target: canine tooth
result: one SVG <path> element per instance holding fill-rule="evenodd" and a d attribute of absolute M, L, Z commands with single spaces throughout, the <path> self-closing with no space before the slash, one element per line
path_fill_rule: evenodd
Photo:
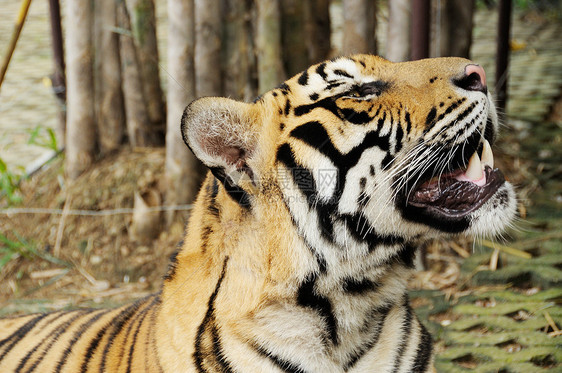
<path fill-rule="evenodd" d="M 482 165 L 479 157 L 477 153 L 478 152 L 475 152 L 470 159 L 469 162 L 467 169 L 465 172 L 465 175 L 468 179 L 473 180 L 480 180 L 483 176 Z"/>
<path fill-rule="evenodd" d="M 484 140 L 483 147 L 481 162 L 482 162 L 483 166 L 488 166 L 493 169 L 494 167 L 494 159 L 490 144 L 487 140 Z"/>

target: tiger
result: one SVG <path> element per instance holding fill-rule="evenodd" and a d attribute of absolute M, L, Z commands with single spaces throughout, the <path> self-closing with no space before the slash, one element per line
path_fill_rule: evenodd
<path fill-rule="evenodd" d="M 434 349 L 431 335 L 417 317 L 408 299 L 407 281 L 414 268 L 417 249 L 425 240 L 462 235 L 475 237 L 496 236 L 512 225 L 516 208 L 515 190 L 495 165 L 491 146 L 498 135 L 498 118 L 482 67 L 464 58 L 441 58 L 395 63 L 373 55 L 351 55 L 315 64 L 250 103 L 222 97 L 203 97 L 187 105 L 180 124 L 182 138 L 193 153 L 209 170 L 192 209 L 181 248 L 172 256 L 159 293 L 114 309 L 79 309 L 4 318 L 0 323 L 0 372 L 320 372 L 434 372 Z"/>

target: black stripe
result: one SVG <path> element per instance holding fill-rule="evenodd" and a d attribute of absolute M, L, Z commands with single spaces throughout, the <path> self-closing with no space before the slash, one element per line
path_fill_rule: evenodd
<path fill-rule="evenodd" d="M 368 279 L 361 279 L 361 280 L 353 278 L 347 278 L 343 280 L 342 287 L 343 291 L 349 294 L 356 295 L 364 295 L 365 293 L 373 291 L 377 289 L 379 285 L 373 281 Z"/>
<path fill-rule="evenodd" d="M 339 195 L 343 190 L 347 173 L 349 169 L 356 165 L 365 148 L 377 145 L 372 143 L 375 136 L 378 143 L 379 137 L 375 132 L 371 132 L 366 135 L 363 143 L 354 148 L 345 155 L 339 152 L 333 145 L 327 132 L 321 123 L 316 121 L 310 121 L 296 128 L 291 131 L 291 136 L 304 142 L 316 149 L 333 161 L 338 169 L 338 185 L 342 187 L 338 194 L 338 200 L 333 202 L 339 202 Z M 388 149 L 388 145 L 381 144 L 382 147 Z"/>
<path fill-rule="evenodd" d="M 411 113 L 407 112 L 405 114 L 406 128 L 406 132 L 409 136 L 411 131 L 412 125 L 410 114 Z"/>
<path fill-rule="evenodd" d="M 215 288 L 209 299 L 208 303 L 208 307 L 205 315 L 203 320 L 198 329 L 195 341 L 195 351 L 193 355 L 194 362 L 198 372 L 204 373 L 205 371 L 203 364 L 205 358 L 203 348 L 202 344 L 204 335 L 209 327 L 214 323 L 214 303 L 220 289 L 220 287 L 225 276 L 229 257 L 225 257 L 221 274 L 218 280 Z"/>
<path fill-rule="evenodd" d="M 410 330 L 412 326 L 413 312 L 409 304 L 408 296 L 405 296 L 403 307 L 405 310 L 405 314 L 401 330 L 402 335 L 400 345 L 398 349 L 397 354 L 394 365 L 393 372 L 394 373 L 398 372 L 401 366 L 404 353 L 405 353 L 407 346 L 411 336 L 411 330 Z"/>
<path fill-rule="evenodd" d="M 401 248 L 398 253 L 398 261 L 407 267 L 410 268 L 414 269 L 415 267 L 414 261 L 417 248 L 417 247 L 411 244 L 412 243 L 408 243 L 401 247 Z"/>
<path fill-rule="evenodd" d="M 277 159 L 290 171 L 294 182 L 306 198 L 309 206 L 314 206 L 318 212 L 319 225 L 323 236 L 330 240 L 333 240 L 333 226 L 332 217 L 334 214 L 335 208 L 335 204 L 330 205 L 328 204 L 320 203 L 317 199 L 313 176 L 309 170 L 297 164 L 294 154 L 289 144 L 285 143 L 278 148 L 277 155 Z"/>
<path fill-rule="evenodd" d="M 340 170 L 344 170 L 347 174 L 347 170 L 356 165 L 365 149 L 373 147 L 378 147 L 385 151 L 389 151 L 389 139 L 390 133 L 385 136 L 379 136 L 378 131 L 371 131 L 366 134 L 362 143 L 358 145 L 347 153 L 343 154 L 337 150 L 331 141 L 327 131 L 320 122 L 312 121 L 297 127 L 291 131 L 291 136 L 305 142 L 325 155 L 333 161 Z"/>
<path fill-rule="evenodd" d="M 213 229 L 209 226 L 204 226 L 201 231 L 201 237 L 200 235 L 201 243 L 201 253 L 205 253 L 207 250 L 209 236 L 213 233 Z"/>
<path fill-rule="evenodd" d="M 6 338 L 0 341 L 0 347 L 6 346 L 3 352 L 0 356 L 0 361 L 12 350 L 14 346 L 18 344 L 26 335 L 29 331 L 33 329 L 37 324 L 40 321 L 46 317 L 53 314 L 44 313 L 37 316 L 26 323 L 9 336 Z"/>
<path fill-rule="evenodd" d="M 315 101 L 319 98 L 319 94 L 317 93 L 313 93 L 309 95 L 310 100 Z"/>
<path fill-rule="evenodd" d="M 420 329 L 421 337 L 419 342 L 413 367 L 412 368 L 412 373 L 425 373 L 430 362 L 432 354 L 433 348 L 432 342 L 432 338 L 424 326 L 420 322 Z"/>
<path fill-rule="evenodd" d="M 402 141 L 404 136 L 404 132 L 400 121 L 399 119 L 396 125 L 397 127 L 395 137 L 395 144 L 394 154 L 398 153 L 402 148 Z"/>
<path fill-rule="evenodd" d="M 300 284 L 297 297 L 297 302 L 300 306 L 313 309 L 320 314 L 326 325 L 326 331 L 330 340 L 336 346 L 338 343 L 337 320 L 334 314 L 332 305 L 329 299 L 317 293 L 315 289 L 315 284 L 317 279 L 316 275 L 312 274 L 306 278 L 304 282 Z"/>
<path fill-rule="evenodd" d="M 100 342 L 110 328 L 113 327 L 112 331 L 112 335 L 118 330 L 122 328 L 123 324 L 123 320 L 128 320 L 137 309 L 137 302 L 127 307 L 116 316 L 109 320 L 107 324 L 102 327 L 91 341 L 85 353 L 83 361 L 81 365 L 80 372 L 85 373 L 88 371 L 88 365 L 90 361 L 93 357 L 96 351 L 99 346 Z M 111 338 L 107 341 L 108 345 L 112 343 Z M 103 360 L 106 353 L 104 349 L 104 355 Z M 116 325 L 115 322 L 116 320 L 118 320 Z"/>
<path fill-rule="evenodd" d="M 119 348 L 118 358 L 120 359 L 118 366 L 118 370 L 126 357 L 125 352 L 125 348 L 126 346 L 132 331 L 135 326 L 137 321 L 143 319 L 146 312 L 146 310 L 150 308 L 150 304 L 144 308 L 140 308 L 145 305 L 143 304 L 138 307 L 133 317 L 127 322 L 128 326 L 127 326 L 123 341 L 120 344 L 120 346 L 115 346 Z M 100 373 L 106 372 L 106 363 L 109 352 L 109 349 L 113 346 L 113 342 L 117 336 L 109 338 L 111 342 L 106 344 L 102 358 L 102 363 L 100 367 Z M 117 333 L 121 335 L 121 332 Z M 131 345 L 134 346 L 134 343 Z"/>
<path fill-rule="evenodd" d="M 338 87 L 344 84 L 344 82 L 340 81 L 328 81 L 329 84 L 324 89 L 324 91 L 328 91 L 333 89 L 334 88 Z"/>
<path fill-rule="evenodd" d="M 343 70 L 339 69 L 333 70 L 334 74 L 345 77 L 353 79 L 354 77 L 347 72 Z"/>
<path fill-rule="evenodd" d="M 241 188 L 233 183 L 231 179 L 225 173 L 224 169 L 215 167 L 211 167 L 210 170 L 216 178 L 222 182 L 228 195 L 235 201 L 244 209 L 250 209 L 250 200 L 248 194 Z"/>
<path fill-rule="evenodd" d="M 167 282 L 173 280 L 176 274 L 177 264 L 177 257 L 180 251 L 178 247 L 170 256 L 167 271 L 163 278 L 165 282 Z"/>
<path fill-rule="evenodd" d="M 287 116 L 291 113 L 290 112 L 291 107 L 290 100 L 287 99 L 286 104 L 285 102 L 284 112 L 285 116 Z"/>
<path fill-rule="evenodd" d="M 302 85 L 303 86 L 308 84 L 308 73 L 309 72 L 305 71 L 299 76 L 298 80 L 298 84 Z"/>
<path fill-rule="evenodd" d="M 307 198 L 309 205 L 317 210 L 323 235 L 330 241 L 333 237 L 333 221 L 337 215 L 337 204 L 338 204 L 345 185 L 345 179 L 349 170 L 356 165 L 366 148 L 377 147 L 385 151 L 389 151 L 389 139 L 390 133 L 386 136 L 379 136 L 378 131 L 372 131 L 366 134 L 363 142 L 344 155 L 337 150 L 331 142 L 328 134 L 322 124 L 316 121 L 310 121 L 296 128 L 291 131 L 291 136 L 304 142 L 319 151 L 335 163 L 338 170 L 338 181 L 337 185 L 342 187 L 337 188 L 334 197 L 327 203 L 320 203 L 315 197 L 316 197 L 311 172 L 297 165 L 294 154 L 291 149 L 290 145 L 286 143 L 280 146 L 277 153 L 277 159 L 284 164 L 289 170 L 298 169 L 302 175 L 308 174 L 313 184 L 302 185 L 303 177 L 295 181 L 303 193 Z M 369 238 L 375 238 L 374 232 Z M 370 226 L 364 225 L 365 229 Z"/>
<path fill-rule="evenodd" d="M 475 107 L 476 107 L 476 103 L 473 103 L 462 112 L 456 117 L 448 124 L 440 129 L 440 132 L 443 133 L 449 129 L 454 126 L 460 121 L 462 120 L 471 113 L 472 113 Z M 443 119 L 441 117 L 445 115 L 441 115 L 439 119 Z"/>
<path fill-rule="evenodd" d="M 390 152 L 386 153 L 385 157 L 381 163 L 381 168 L 384 170 L 388 170 L 388 169 L 393 163 L 395 158 L 392 156 Z"/>
<path fill-rule="evenodd" d="M 324 62 L 317 66 L 316 71 L 316 73 L 320 75 L 323 79 L 326 79 L 327 75 L 325 71 L 326 65 L 326 63 Z"/>
<path fill-rule="evenodd" d="M 345 119 L 340 109 L 336 104 L 333 97 L 327 97 L 315 102 L 311 104 L 307 104 L 294 107 L 294 116 L 302 116 L 309 113 L 314 109 L 321 108 L 329 111 L 335 116 L 341 119 Z"/>
<path fill-rule="evenodd" d="M 131 373 L 133 358 L 133 353 L 137 342 L 137 338 L 142 325 L 149 311 L 153 311 L 155 306 L 159 304 L 159 299 L 156 295 L 152 302 L 141 312 L 141 316 L 140 318 L 133 336 L 133 340 L 128 354 L 127 373 Z M 128 333 L 129 335 L 129 330 Z"/>
<path fill-rule="evenodd" d="M 345 223 L 353 238 L 359 241 L 365 241 L 369 243 L 369 250 L 371 251 L 381 244 L 386 246 L 403 244 L 405 240 L 401 237 L 393 235 L 385 235 L 376 233 L 367 219 L 362 213 L 357 213 L 355 214 L 345 214 L 341 215 L 341 218 Z"/>
<path fill-rule="evenodd" d="M 279 147 L 277 154 L 277 158 L 279 162 L 283 163 L 287 170 L 297 169 L 301 166 L 298 166 L 291 148 L 289 144 L 285 143 Z M 317 260 L 321 273 L 325 273 L 326 269 L 326 261 L 322 253 L 316 251 L 310 243 L 306 242 L 307 246 Z M 327 224 L 330 222 L 323 221 L 320 225 L 322 232 L 325 236 L 331 237 L 331 232 L 326 227 L 332 228 L 331 224 Z M 295 179 L 294 181 L 301 190 L 302 193 L 310 200 L 312 195 L 312 191 L 301 187 Z M 328 219 L 330 215 L 329 213 L 323 213 L 322 217 Z M 297 226 L 293 216 L 291 216 L 292 222 L 294 226 Z M 303 168 L 303 170 L 309 171 L 307 170 Z"/>
<path fill-rule="evenodd" d="M 437 113 L 437 111 L 435 107 L 433 107 L 429 112 L 426 118 L 426 122 L 425 123 L 428 128 L 433 124 Z"/>
<path fill-rule="evenodd" d="M 290 171 L 295 183 L 303 194 L 308 198 L 312 196 L 315 190 L 313 177 L 311 173 L 308 169 L 298 165 L 294 154 L 289 144 L 284 142 L 277 150 L 277 160 L 284 164 L 288 171 Z"/>
<path fill-rule="evenodd" d="M 374 118 L 378 117 L 380 112 L 382 108 L 382 104 L 379 104 L 379 107 L 378 107 L 376 112 L 375 113 Z"/>
<path fill-rule="evenodd" d="M 496 134 L 494 133 L 496 132 L 492 121 L 490 117 L 488 117 L 486 121 L 486 126 L 484 132 L 484 138 L 489 141 L 490 145 L 494 144 Z"/>
<path fill-rule="evenodd" d="M 470 105 L 456 117 L 455 116 L 455 121 L 460 121 L 464 119 L 466 117 L 475 109 L 476 105 L 476 103 L 473 103 Z"/>
<path fill-rule="evenodd" d="M 72 349 L 78 341 L 83 335 L 85 331 L 95 323 L 99 318 L 113 310 L 108 309 L 106 310 L 101 310 L 98 312 L 94 311 L 93 316 L 84 323 L 79 326 L 78 330 L 74 333 L 73 338 L 69 342 L 62 355 L 58 361 L 57 365 L 55 369 L 55 373 L 59 373 L 62 369 L 68 360 L 68 357 L 72 351 Z"/>
<path fill-rule="evenodd" d="M 441 121 L 445 116 L 449 114 L 466 100 L 466 98 L 462 98 L 452 103 L 442 114 L 441 113 L 437 119 L 437 122 Z"/>
<path fill-rule="evenodd" d="M 221 340 L 217 326 L 213 323 L 211 329 L 213 352 L 217 363 L 220 368 L 220 371 L 224 373 L 234 373 L 234 371 L 227 359 L 224 353 Z"/>
<path fill-rule="evenodd" d="M 112 323 L 112 331 L 102 353 L 102 360 L 100 366 L 99 372 L 104 373 L 106 365 L 107 357 L 113 344 L 113 342 L 121 333 L 128 324 L 125 338 L 125 342 L 135 320 L 139 317 L 139 311 L 145 304 L 151 296 L 150 296 L 134 303 L 114 318 Z M 122 348 L 124 348 L 124 343 Z"/>
<path fill-rule="evenodd" d="M 348 361 L 344 366 L 344 371 L 348 371 L 350 369 L 369 351 L 378 343 L 382 330 L 383 330 L 386 319 L 389 313 L 392 308 L 392 305 L 387 305 L 381 308 L 374 309 L 371 314 L 373 319 L 378 316 L 378 320 L 375 326 L 372 334 L 366 343 L 359 347 L 357 351 Z M 373 329 L 372 325 L 369 329 Z"/>
<path fill-rule="evenodd" d="M 150 344 L 152 348 L 152 353 L 155 359 L 160 373 L 164 373 L 163 369 L 161 365 L 158 353 L 158 350 L 155 344 L 156 340 L 154 333 L 155 329 L 154 327 L 156 323 L 156 317 L 157 313 L 153 312 L 151 315 L 149 328 L 148 333 L 148 340 L 145 346 L 145 361 L 147 361 L 148 354 L 148 348 Z M 158 302 L 158 306 L 162 304 L 160 296 L 161 292 L 156 294 L 156 298 Z M 148 366 L 148 363 L 145 365 Z"/>
<path fill-rule="evenodd" d="M 386 120 L 387 114 L 386 110 L 385 112 L 382 113 L 382 117 L 379 118 L 377 124 L 377 130 L 380 131 L 383 127 Z"/>
<path fill-rule="evenodd" d="M 75 315 L 61 325 L 57 326 L 54 330 L 54 332 L 45 337 L 31 350 L 21 359 L 20 363 L 14 372 L 20 372 L 21 369 L 23 369 L 28 361 L 37 349 L 46 343 L 48 344 L 43 348 L 43 351 L 40 355 L 35 361 L 27 370 L 27 372 L 33 372 L 37 367 L 43 360 L 46 355 L 57 340 L 60 335 L 66 332 L 69 327 L 74 324 L 75 321 L 86 313 L 92 312 L 88 309 L 83 310 L 75 311 Z M 68 314 L 72 312 L 70 312 L 63 314 Z"/>
<path fill-rule="evenodd" d="M 278 87 L 278 89 L 280 89 L 282 93 L 282 94 L 287 95 L 291 90 L 290 86 L 288 85 L 286 84 L 288 83 L 282 82 Z"/>
<path fill-rule="evenodd" d="M 265 357 L 269 359 L 276 366 L 284 372 L 289 373 L 307 373 L 307 371 L 297 365 L 293 363 L 283 359 L 276 355 L 275 355 L 270 351 L 256 344 L 251 345 L 260 355 Z"/>
<path fill-rule="evenodd" d="M 210 214 L 213 216 L 218 218 L 220 215 L 220 210 L 216 202 L 216 198 L 218 194 L 219 190 L 219 185 L 217 180 L 214 176 L 210 185 L 208 185 L 207 191 L 209 196 L 209 200 L 207 208 Z"/>

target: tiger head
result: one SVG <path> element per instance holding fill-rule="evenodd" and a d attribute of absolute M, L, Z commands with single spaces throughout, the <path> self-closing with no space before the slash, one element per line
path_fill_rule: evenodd
<path fill-rule="evenodd" d="M 214 174 L 237 207 L 253 219 L 267 220 L 286 211 L 288 221 L 311 247 L 337 246 L 370 248 L 381 243 L 390 245 L 408 242 L 424 237 L 460 233 L 476 236 L 496 235 L 509 225 L 515 213 L 516 200 L 513 189 L 494 164 L 491 148 L 498 130 L 498 120 L 491 96 L 487 89 L 484 70 L 470 61 L 458 58 L 442 58 L 400 63 L 393 63 L 375 56 L 358 55 L 343 57 L 315 65 L 258 98 L 254 103 L 244 103 L 225 98 L 201 98 L 187 107 L 182 120 L 182 136 L 193 152 Z"/>

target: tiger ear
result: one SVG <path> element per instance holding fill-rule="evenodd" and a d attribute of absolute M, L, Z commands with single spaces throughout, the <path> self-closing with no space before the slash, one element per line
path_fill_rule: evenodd
<path fill-rule="evenodd" d="M 245 103 L 226 98 L 216 97 L 206 97 L 194 101 L 186 107 L 182 118 L 181 129 L 183 140 L 198 159 L 210 169 L 222 182 L 227 181 L 238 185 L 245 174 L 253 179 L 253 172 L 247 163 L 255 151 L 257 140 L 257 131 L 254 125 L 253 104 Z M 227 176 L 230 180 L 222 180 Z"/>

